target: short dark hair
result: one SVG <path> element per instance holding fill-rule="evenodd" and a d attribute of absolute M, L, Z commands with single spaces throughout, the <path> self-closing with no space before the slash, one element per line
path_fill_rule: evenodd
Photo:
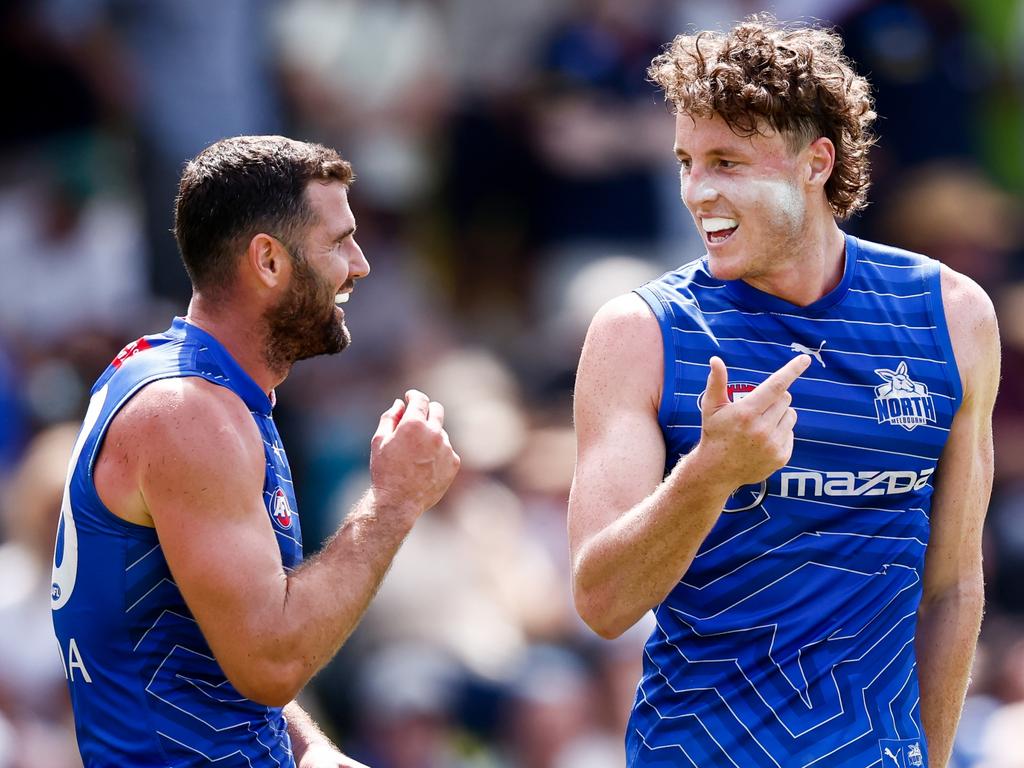
<path fill-rule="evenodd" d="M 751 16 L 726 33 L 704 32 L 676 37 L 667 51 L 654 59 L 647 75 L 662 88 L 677 112 L 700 117 L 721 116 L 738 135 L 750 136 L 766 125 L 797 143 L 827 136 L 834 144 L 836 153 L 833 172 L 824 189 L 835 216 L 844 219 L 865 206 L 869 179 L 868 151 L 876 140 L 870 128 L 876 117 L 867 79 L 857 74 L 843 51 L 843 40 L 833 31 L 806 26 L 784 26 L 768 13 Z"/>
<path fill-rule="evenodd" d="M 300 230 L 310 224 L 313 216 L 304 192 L 310 180 L 337 181 L 348 186 L 355 180 L 351 165 L 334 150 L 318 144 L 297 141 L 280 136 L 240 136 L 221 140 L 208 147 L 186 165 L 182 175 L 176 200 L 174 232 L 184 264 L 195 290 L 217 293 L 229 286 L 235 274 L 238 252 L 254 235 L 263 232 L 279 238 L 296 254 Z"/>

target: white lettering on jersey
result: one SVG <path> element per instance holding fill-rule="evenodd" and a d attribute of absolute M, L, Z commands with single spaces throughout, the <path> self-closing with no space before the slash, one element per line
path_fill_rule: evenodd
<path fill-rule="evenodd" d="M 104 405 L 108 389 L 104 385 L 91 399 L 83 424 L 72 453 L 66 477 L 52 571 L 51 604 L 52 610 L 59 610 L 68 602 L 74 589 L 77 576 L 78 554 L 77 532 L 70 500 L 70 485 L 72 476 L 81 454 L 85 442 L 96 423 Z"/>
<path fill-rule="evenodd" d="M 848 472 L 844 471 L 821 472 L 807 471 L 781 472 L 779 495 L 785 497 L 825 496 L 875 496 L 900 494 L 922 489 L 927 485 L 935 467 L 918 472 L 911 470 L 895 470 Z"/>
<path fill-rule="evenodd" d="M 67 662 L 62 648 L 58 643 L 58 648 L 61 658 L 62 667 L 64 670 L 66 678 L 75 683 L 75 678 L 74 669 L 80 670 L 81 676 L 85 683 L 92 684 L 92 679 L 86 667 L 75 638 L 70 638 L 67 657 Z"/>

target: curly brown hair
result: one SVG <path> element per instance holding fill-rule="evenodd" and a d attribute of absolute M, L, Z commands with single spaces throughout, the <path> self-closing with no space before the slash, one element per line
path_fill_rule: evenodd
<path fill-rule="evenodd" d="M 869 150 L 876 140 L 870 128 L 876 117 L 867 80 L 855 72 L 849 59 L 842 53 L 843 42 L 835 31 L 805 26 L 784 26 L 769 14 L 752 15 L 726 33 L 707 31 L 677 36 L 665 52 L 654 58 L 648 72 L 649 78 L 664 90 L 666 100 L 672 103 L 676 112 L 706 118 L 719 115 L 741 137 L 764 132 L 765 126 L 788 137 L 794 150 L 819 137 L 828 137 L 835 146 L 835 165 L 824 191 L 836 217 L 845 219 L 865 206 L 869 180 Z"/>

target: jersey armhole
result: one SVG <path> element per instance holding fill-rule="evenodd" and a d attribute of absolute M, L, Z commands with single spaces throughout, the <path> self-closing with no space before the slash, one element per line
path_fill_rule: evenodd
<path fill-rule="evenodd" d="M 945 309 L 942 298 L 941 273 L 941 264 L 933 262 L 926 278 L 929 291 L 929 307 L 935 329 L 936 338 L 947 364 L 944 367 L 948 382 L 954 395 L 954 403 L 953 414 L 957 412 L 962 401 L 963 392 L 958 365 L 953 348 L 946 318 Z"/>
<path fill-rule="evenodd" d="M 95 506 L 110 521 L 125 529 L 132 531 L 138 530 L 155 532 L 155 528 L 128 521 L 112 512 L 101 499 L 95 485 L 94 474 L 95 465 L 106 438 L 110 426 L 117 415 L 144 387 L 161 380 L 172 378 L 200 378 L 218 386 L 225 386 L 224 383 L 207 374 L 199 372 L 161 371 L 138 381 L 128 390 L 102 423 L 96 427 L 95 440 L 89 450 L 86 468 L 86 480 L 83 484 L 83 490 L 87 492 Z"/>
<path fill-rule="evenodd" d="M 663 425 L 668 423 L 671 412 L 671 406 L 674 396 L 673 387 L 675 379 L 676 353 L 671 327 L 672 316 L 669 304 L 650 284 L 634 289 L 634 293 L 645 301 L 658 323 L 662 338 L 663 354 L 663 378 L 658 413 L 659 424 Z"/>

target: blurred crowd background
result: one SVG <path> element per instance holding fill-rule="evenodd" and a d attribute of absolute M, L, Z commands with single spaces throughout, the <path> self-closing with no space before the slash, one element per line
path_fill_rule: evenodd
<path fill-rule="evenodd" d="M 639 675 L 646 622 L 611 643 L 595 637 L 577 618 L 570 601 L 565 511 L 574 458 L 570 393 L 587 322 L 603 301 L 704 252 L 679 198 L 670 113 L 644 75 L 651 57 L 687 27 L 723 27 L 753 11 L 771 9 L 781 18 L 817 18 L 838 26 L 855 61 L 877 89 L 878 132 L 871 208 L 845 226 L 855 234 L 927 253 L 972 276 L 991 293 L 1001 318 L 1005 374 L 996 414 L 996 482 L 985 538 L 989 606 L 954 762 L 956 768 L 1024 767 L 1024 315 L 1024 4 L 1016 0 L 780 0 L 773 5 L 727 0 L 0 0 L 0 67 L 6 83 L 0 133 L 0 483 L 0 768 L 80 766 L 47 599 L 53 540 L 68 458 L 92 382 L 126 341 L 164 329 L 187 305 L 188 286 L 170 230 L 177 177 L 184 162 L 217 138 L 242 133 L 281 133 L 334 146 L 353 162 L 359 178 L 350 196 L 373 272 L 346 307 L 355 343 L 344 355 L 301 363 L 280 390 L 275 414 L 296 474 L 307 552 L 315 551 L 365 486 L 368 443 L 380 412 L 411 386 L 445 403 L 452 441 L 463 458 L 463 471 L 442 505 L 421 518 L 357 633 L 304 694 L 304 703 L 348 752 L 376 768 L 609 768 L 623 764 L 622 734 Z"/>

